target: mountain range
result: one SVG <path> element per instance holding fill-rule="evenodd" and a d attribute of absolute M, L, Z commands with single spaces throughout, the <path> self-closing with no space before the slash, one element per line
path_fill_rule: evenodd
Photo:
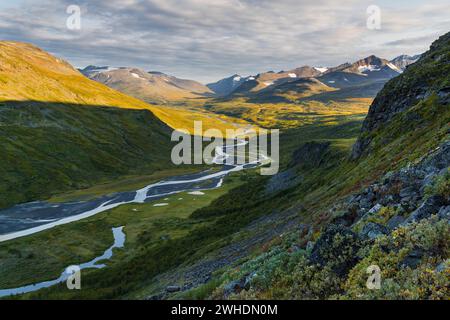
<path fill-rule="evenodd" d="M 207 85 L 218 97 L 255 95 L 259 92 L 267 91 L 263 94 L 266 98 L 269 92 L 280 92 L 286 89 L 290 90 L 293 88 L 284 84 L 289 83 L 294 83 L 300 79 L 307 78 L 314 78 L 322 82 L 322 87 L 327 86 L 340 89 L 354 86 L 358 86 L 372 84 L 379 81 L 378 88 L 381 89 L 382 85 L 390 79 L 402 73 L 407 66 L 418 60 L 419 56 L 412 57 L 404 55 L 398 57 L 390 61 L 372 55 L 366 58 L 357 61 L 353 63 L 345 63 L 336 67 L 315 67 L 305 66 L 287 71 L 281 71 L 277 73 L 270 71 L 253 76 L 245 77 L 236 74 L 232 76 Z M 370 90 L 367 96 L 373 96 L 377 93 Z"/>
<path fill-rule="evenodd" d="M 68 63 L 32 45 L 0 40 L 0 210 L 15 207 L 26 213 L 28 201 L 39 207 L 39 201 L 56 206 L 76 204 L 82 207 L 92 200 L 104 206 L 115 200 L 121 205 L 96 215 L 3 243 L 0 247 L 0 288 L 15 288 L 59 277 L 66 266 L 85 261 L 98 261 L 99 254 L 112 252 L 104 267 L 83 272 L 83 290 L 68 290 L 64 284 L 13 297 L 17 299 L 270 299 L 330 299 L 334 300 L 383 299 L 449 299 L 450 249 L 450 32 L 434 42 L 426 53 L 417 57 L 401 56 L 389 61 L 375 56 L 333 67 L 304 67 L 278 72 L 270 71 L 247 77 L 234 75 L 207 86 L 156 72 L 127 67 L 120 68 L 89 66 L 79 72 Z M 279 172 L 272 176 L 260 176 L 254 167 L 225 176 L 209 167 L 220 182 L 211 187 L 211 181 L 201 179 L 205 166 L 195 167 L 195 173 L 179 177 L 170 161 L 172 148 L 171 133 L 185 119 L 187 123 L 199 119 L 195 108 L 205 119 L 216 116 L 222 126 L 232 119 L 269 128 L 279 128 Z M 368 289 L 368 270 L 381 270 L 380 290 Z M 124 235 L 123 246 L 111 247 L 111 229 L 120 226 Z M 183 186 L 190 179 L 199 180 L 198 190 L 189 193 Z M 164 187 L 174 182 L 182 184 L 184 192 L 173 194 Z M 153 200 L 148 183 L 165 193 Z M 150 198 L 142 203 L 132 202 L 142 191 Z M 34 221 L 24 220 L 26 229 Z M 230 118 L 219 118 L 225 112 Z"/>
<path fill-rule="evenodd" d="M 278 101 L 276 96 L 270 97 L 270 92 L 281 92 L 286 89 L 291 92 L 296 86 L 291 87 L 285 83 L 293 83 L 300 79 L 309 78 L 314 78 L 323 83 L 322 88 L 328 87 L 341 89 L 355 86 L 370 85 L 362 95 L 373 97 L 386 81 L 402 73 L 407 66 L 417 61 L 420 55 L 414 56 L 401 55 L 390 61 L 372 55 L 353 63 L 345 63 L 336 67 L 317 67 L 303 66 L 291 70 L 278 72 L 270 71 L 251 76 L 244 77 L 236 74 L 213 83 L 205 85 L 193 80 L 182 79 L 156 71 L 147 72 L 141 69 L 130 67 L 115 68 L 106 66 L 88 66 L 79 72 L 91 79 L 147 102 L 157 104 L 167 104 L 173 102 L 206 98 L 222 98 L 242 96 L 257 96 L 259 92 L 263 93 L 258 98 L 265 97 L 270 101 Z M 324 91 L 331 91 L 331 88 Z"/>
<path fill-rule="evenodd" d="M 207 87 L 195 81 L 182 79 L 159 72 L 146 72 L 137 68 L 117 68 L 89 66 L 79 71 L 91 79 L 115 89 L 138 98 L 149 103 L 163 104 L 175 101 L 199 98 L 212 95 L 212 91 Z"/>

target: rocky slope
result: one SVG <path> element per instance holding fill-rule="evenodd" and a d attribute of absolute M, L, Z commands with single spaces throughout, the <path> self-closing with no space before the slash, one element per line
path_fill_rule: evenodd
<path fill-rule="evenodd" d="M 397 113 L 403 112 L 417 105 L 422 101 L 436 97 L 436 102 L 447 107 L 450 101 L 450 55 L 449 51 L 450 47 L 450 35 L 446 34 L 432 44 L 430 50 L 421 57 L 419 61 L 409 67 L 406 72 L 397 78 L 388 82 L 376 98 L 370 108 L 368 115 L 363 124 L 361 135 L 354 147 L 352 154 L 352 158 L 356 159 L 362 155 L 370 146 L 372 140 L 376 134 L 376 129 L 389 123 Z"/>
<path fill-rule="evenodd" d="M 411 64 L 415 63 L 420 57 L 422 55 L 416 55 L 412 56 L 406 55 L 401 55 L 389 61 L 399 69 L 403 71 Z"/>
<path fill-rule="evenodd" d="M 286 229 L 279 235 L 266 242 L 247 259 L 217 274 L 204 287 L 185 293 L 188 297 L 201 292 L 211 298 L 248 299 L 449 299 L 450 248 L 450 111 L 448 98 L 450 42 L 450 32 L 437 40 L 418 62 L 408 67 L 402 75 L 390 81 L 375 99 L 353 151 L 353 160 L 338 157 L 334 146 L 317 139 L 298 148 L 288 168 L 266 182 L 265 195 L 274 199 L 284 196 L 287 208 L 274 213 L 273 219 L 288 226 L 290 220 L 284 220 L 288 212 L 297 212 L 295 226 Z M 375 270 L 379 270 L 381 278 L 380 288 L 367 287 L 368 277 Z M 283 181 L 290 183 L 287 189 L 281 187 Z M 262 205 L 259 210 L 266 211 Z"/>

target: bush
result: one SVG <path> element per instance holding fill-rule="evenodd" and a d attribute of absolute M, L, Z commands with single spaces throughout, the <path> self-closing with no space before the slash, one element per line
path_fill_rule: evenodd
<path fill-rule="evenodd" d="M 447 169 L 447 170 L 444 174 L 437 177 L 432 185 L 426 188 L 425 193 L 427 197 L 434 195 L 440 195 L 447 199 L 450 198 L 450 169 Z"/>
<path fill-rule="evenodd" d="M 365 258 L 352 269 L 344 285 L 345 293 L 343 298 L 362 299 L 438 299 L 449 298 L 448 284 L 450 267 L 439 273 L 436 269 L 437 265 L 448 257 L 450 253 L 450 235 L 448 221 L 438 220 L 436 216 L 432 218 L 397 229 L 389 235 L 378 238 L 373 245 L 365 249 Z M 378 265 L 381 270 L 382 286 L 380 290 L 368 290 L 365 285 L 369 275 L 365 272 L 370 265 Z M 414 251 L 423 253 L 419 265 L 415 268 L 404 266 L 402 262 Z"/>

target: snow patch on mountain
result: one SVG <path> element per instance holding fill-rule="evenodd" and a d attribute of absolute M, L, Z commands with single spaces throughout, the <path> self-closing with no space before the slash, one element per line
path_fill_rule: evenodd
<path fill-rule="evenodd" d="M 314 69 L 322 73 L 324 73 L 324 72 L 328 71 L 328 68 L 324 67 L 314 67 Z"/>
<path fill-rule="evenodd" d="M 139 74 L 131 72 L 131 75 L 135 78 L 143 80 L 147 80 L 139 75 Z"/>
<path fill-rule="evenodd" d="M 393 64 L 391 63 L 387 63 L 387 66 L 393 70 L 398 72 L 400 73 L 404 72 L 402 70 L 397 67 Z"/>
<path fill-rule="evenodd" d="M 381 70 L 379 66 L 375 65 L 363 65 L 358 67 L 358 71 L 361 73 L 368 72 L 379 71 Z"/>

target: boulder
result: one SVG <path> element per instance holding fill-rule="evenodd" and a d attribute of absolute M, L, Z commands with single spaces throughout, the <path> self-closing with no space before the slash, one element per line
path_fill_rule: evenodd
<path fill-rule="evenodd" d="M 166 287 L 166 291 L 169 293 L 179 292 L 181 289 L 181 287 L 176 285 L 171 285 Z"/>
<path fill-rule="evenodd" d="M 232 294 L 235 294 L 240 292 L 243 290 L 248 290 L 250 287 L 250 282 L 252 279 L 256 274 L 257 273 L 252 273 L 248 275 L 247 275 L 241 279 L 232 281 L 224 286 L 224 296 L 227 297 Z"/>
<path fill-rule="evenodd" d="M 408 201 L 412 199 L 412 198 L 417 196 L 417 191 L 415 187 L 413 186 L 407 186 L 401 190 L 399 194 L 402 199 L 402 200 L 406 200 Z"/>
<path fill-rule="evenodd" d="M 442 219 L 450 220 L 450 206 L 443 206 L 445 207 L 441 207 L 438 213 L 439 218 Z"/>
<path fill-rule="evenodd" d="M 337 215 L 332 219 L 330 223 L 333 224 L 338 225 L 342 225 L 348 227 L 350 226 L 357 220 L 358 216 L 358 210 L 347 210 L 349 211 L 342 212 Z"/>
<path fill-rule="evenodd" d="M 405 221 L 405 218 L 399 215 L 397 215 L 393 217 L 387 222 L 387 227 L 389 230 L 393 230 L 395 229 Z"/>
<path fill-rule="evenodd" d="M 365 209 L 368 210 L 372 208 L 372 200 L 369 199 L 364 197 L 360 200 L 359 205 L 361 209 Z"/>
<path fill-rule="evenodd" d="M 450 259 L 448 259 L 446 260 L 441 263 L 436 267 L 435 272 L 440 273 L 445 271 L 450 268 Z"/>
<path fill-rule="evenodd" d="M 357 252 L 361 247 L 362 240 L 353 232 L 348 228 L 342 225 L 331 225 L 325 230 L 315 244 L 310 255 L 309 259 L 312 264 L 316 264 L 322 266 L 329 265 L 338 276 L 343 277 L 348 273 L 350 269 L 354 267 L 359 260 L 357 256 Z"/>
<path fill-rule="evenodd" d="M 389 229 L 382 225 L 377 223 L 370 222 L 365 225 L 360 233 L 361 238 L 366 238 L 370 240 L 373 240 L 381 236 L 389 233 Z"/>
<path fill-rule="evenodd" d="M 447 203 L 446 202 L 445 198 L 439 195 L 429 197 L 426 201 L 424 201 L 420 207 L 413 212 L 411 214 L 406 220 L 405 223 L 409 223 L 422 220 L 423 219 L 429 218 L 432 214 L 437 214 L 439 211 L 441 206 L 445 205 Z"/>
<path fill-rule="evenodd" d="M 413 249 L 400 263 L 400 267 L 404 267 L 402 268 L 408 267 L 412 269 L 416 269 L 421 262 L 421 261 L 424 254 L 423 250 L 419 249 Z"/>
<path fill-rule="evenodd" d="M 383 206 L 380 204 L 376 204 L 374 207 L 369 210 L 368 214 L 373 215 L 373 214 L 377 214 L 382 208 Z"/>

